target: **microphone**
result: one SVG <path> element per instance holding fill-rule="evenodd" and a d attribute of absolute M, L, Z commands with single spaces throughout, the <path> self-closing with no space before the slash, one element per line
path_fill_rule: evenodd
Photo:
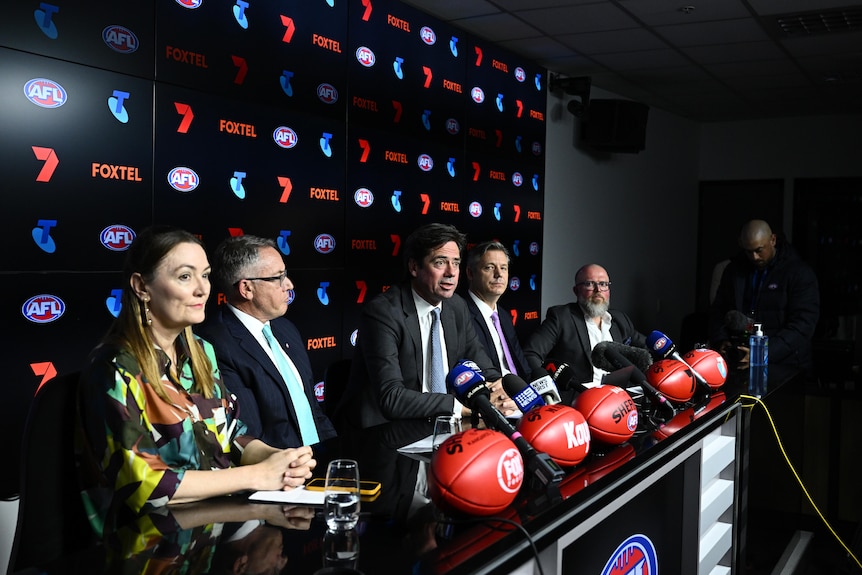
<path fill-rule="evenodd" d="M 514 401 L 522 413 L 526 413 L 535 408 L 547 404 L 534 387 L 518 376 L 510 373 L 502 377 L 502 386 L 507 395 Z"/>
<path fill-rule="evenodd" d="M 460 360 L 449 372 L 446 378 L 447 384 L 459 400 L 471 409 L 479 412 L 488 426 L 501 432 L 513 441 L 524 459 L 530 476 L 538 482 L 539 486 L 547 491 L 549 498 L 559 499 L 558 486 L 564 475 L 562 468 L 545 453 L 537 452 L 500 412 L 490 403 L 490 392 L 485 384 L 485 378 L 473 368 L 477 365 L 469 360 Z"/>
<path fill-rule="evenodd" d="M 651 360 L 649 353 L 645 350 L 616 342 L 600 342 L 593 348 L 591 359 L 594 365 L 599 368 L 608 371 L 632 367 L 631 379 L 653 398 L 652 399 L 669 412 L 671 418 L 676 415 L 676 410 L 671 403 L 654 387 L 648 382 L 642 370 L 628 358 L 633 357 L 638 363 L 643 363 L 642 353 L 647 356 L 647 367 Z"/>
<path fill-rule="evenodd" d="M 576 381 L 574 371 L 568 363 L 550 359 L 545 362 L 544 369 L 550 373 L 552 379 L 555 383 L 557 389 L 572 389 L 578 393 L 582 392 L 588 388 L 581 382 Z"/>
<path fill-rule="evenodd" d="M 711 391 L 711 387 L 703 376 L 696 371 L 691 365 L 687 363 L 679 353 L 675 345 L 668 336 L 659 331 L 653 330 L 647 338 L 646 342 L 650 352 L 657 359 L 666 359 L 670 358 L 679 361 L 688 367 L 702 389 L 707 392 Z"/>
<path fill-rule="evenodd" d="M 542 375 L 529 384 L 541 397 L 544 402 L 549 405 L 561 403 L 561 399 L 559 391 L 554 380 L 546 370 L 538 368 L 533 372 L 536 374 L 542 373 Z"/>
<path fill-rule="evenodd" d="M 751 331 L 751 318 L 736 310 L 730 310 L 725 314 L 724 324 L 726 329 L 734 335 L 741 335 L 747 332 Z"/>

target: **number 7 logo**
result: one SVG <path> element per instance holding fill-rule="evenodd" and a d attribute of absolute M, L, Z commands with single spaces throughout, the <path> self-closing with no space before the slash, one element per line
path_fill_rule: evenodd
<path fill-rule="evenodd" d="M 36 178 L 36 182 L 49 182 L 59 162 L 59 160 L 53 148 L 47 148 L 35 146 L 31 147 L 37 159 L 45 162 L 42 168 Z"/>

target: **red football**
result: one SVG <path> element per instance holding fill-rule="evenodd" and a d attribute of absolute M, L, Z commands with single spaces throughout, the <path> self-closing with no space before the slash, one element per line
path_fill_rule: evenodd
<path fill-rule="evenodd" d="M 588 424 L 592 440 L 614 445 L 623 443 L 632 437 L 638 426 L 638 416 L 637 407 L 629 394 L 622 388 L 610 385 L 602 385 L 584 390 L 576 399 L 573 407 L 582 414 Z"/>
<path fill-rule="evenodd" d="M 683 358 L 694 370 L 704 378 L 711 388 L 715 389 L 719 388 L 725 383 L 728 373 L 727 363 L 721 354 L 711 349 L 702 348 L 693 350 L 685 354 Z"/>
<path fill-rule="evenodd" d="M 696 381 L 689 367 L 682 362 L 672 359 L 662 359 L 651 364 L 645 375 L 648 382 L 670 401 L 678 403 L 684 403 L 691 399 L 696 389 Z"/>
<path fill-rule="evenodd" d="M 546 405 L 530 411 L 523 416 L 518 424 L 518 429 L 525 439 L 538 451 L 546 453 L 557 463 L 561 466 L 574 466 L 581 462 L 589 453 L 590 435 L 589 426 L 581 413 L 572 407 L 562 404 Z"/>
<path fill-rule="evenodd" d="M 433 454 L 428 475 L 429 498 L 444 512 L 486 516 L 499 513 L 513 502 L 524 480 L 524 463 L 520 453 L 512 441 L 501 432 L 487 429 L 471 429 L 448 437 Z"/>

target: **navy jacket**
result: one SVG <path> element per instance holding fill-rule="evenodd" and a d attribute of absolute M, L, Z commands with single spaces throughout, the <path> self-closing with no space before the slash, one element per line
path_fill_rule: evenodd
<path fill-rule="evenodd" d="M 232 311 L 221 306 L 213 316 L 195 330 L 198 334 L 213 345 L 223 381 L 226 387 L 237 396 L 240 408 L 239 419 L 248 426 L 248 433 L 277 448 L 297 447 L 302 445 L 296 415 L 289 392 L 277 368 L 258 342 Z M 314 381 L 312 369 L 303 340 L 296 326 L 284 317 L 270 321 L 273 333 L 296 367 L 301 376 L 306 397 L 310 404 L 317 428 L 320 442 L 336 436 L 335 429 L 319 405 L 314 395 Z"/>

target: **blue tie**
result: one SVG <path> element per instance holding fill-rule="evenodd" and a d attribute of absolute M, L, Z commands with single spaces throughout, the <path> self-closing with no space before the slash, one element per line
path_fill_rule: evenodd
<path fill-rule="evenodd" d="M 318 443 L 319 439 L 315 423 L 307 397 L 304 392 L 301 382 L 297 380 L 292 369 L 271 330 L 271 326 L 267 323 L 263 328 L 263 333 L 272 351 L 276 364 L 290 394 L 298 420 L 302 440 L 304 445 L 312 445 Z"/>
<path fill-rule="evenodd" d="M 444 362 L 440 337 L 440 309 L 434 308 L 431 310 L 432 318 L 430 336 L 431 351 L 429 360 L 430 370 L 430 391 L 433 393 L 446 393 Z"/>

